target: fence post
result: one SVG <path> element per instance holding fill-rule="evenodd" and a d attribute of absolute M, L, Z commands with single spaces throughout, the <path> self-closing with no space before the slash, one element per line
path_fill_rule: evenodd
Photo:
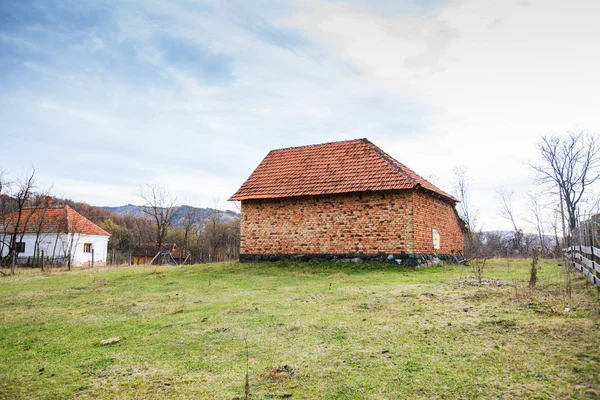
<path fill-rule="evenodd" d="M 44 271 L 44 265 L 45 261 L 44 254 L 44 250 L 41 250 L 41 271 Z"/>
<path fill-rule="evenodd" d="M 593 218 L 590 218 L 590 246 L 591 254 L 592 268 L 591 272 L 597 281 L 599 280 L 598 278 L 598 274 L 595 268 L 596 262 L 596 258 L 594 252 L 594 223 Z M 600 286 L 596 285 L 598 291 L 600 294 Z"/>
<path fill-rule="evenodd" d="M 95 251 L 92 247 L 91 252 L 91 266 L 93 269 L 94 265 L 94 251 Z"/>

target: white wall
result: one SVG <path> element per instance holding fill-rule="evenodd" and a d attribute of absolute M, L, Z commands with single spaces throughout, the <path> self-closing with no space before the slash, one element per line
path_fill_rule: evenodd
<path fill-rule="evenodd" d="M 76 265 L 88 264 L 92 259 L 92 253 L 84 253 L 84 243 L 91 243 L 94 250 L 94 263 L 103 264 L 106 262 L 107 258 L 108 236 L 80 235 L 79 240 L 75 237 L 73 256 L 73 263 Z"/>
<path fill-rule="evenodd" d="M 104 236 L 77 234 L 65 234 L 47 233 L 40 235 L 40 250 L 44 250 L 44 255 L 48 257 L 62 257 L 68 254 L 69 244 L 72 243 L 72 249 L 73 265 L 88 265 L 92 258 L 92 253 L 84 253 L 84 243 L 91 243 L 94 250 L 94 264 L 102 264 L 106 263 L 107 257 L 108 237 Z M 36 237 L 36 234 L 25 234 L 22 240 L 17 240 L 25 243 L 25 252 L 17 254 L 19 258 L 28 257 L 34 257 Z M 6 246 L 2 251 L 2 257 L 8 253 Z"/>

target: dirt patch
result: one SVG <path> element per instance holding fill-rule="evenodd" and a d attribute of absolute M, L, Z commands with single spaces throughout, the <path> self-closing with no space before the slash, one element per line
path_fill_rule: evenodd
<path fill-rule="evenodd" d="M 266 379 L 277 380 L 290 379 L 298 375 L 299 371 L 297 367 L 285 364 L 286 365 L 277 366 L 270 369 L 265 375 Z"/>
<path fill-rule="evenodd" d="M 174 307 L 170 309 L 168 314 L 170 315 L 179 314 L 184 312 L 184 308 L 185 306 L 183 304 L 176 307 Z"/>
<path fill-rule="evenodd" d="M 482 324 L 487 325 L 501 327 L 507 329 L 513 329 L 517 326 L 516 322 L 509 320 L 499 319 L 497 320 L 492 320 L 483 322 Z"/>
<path fill-rule="evenodd" d="M 381 309 L 382 305 L 379 303 L 358 303 L 360 304 L 356 304 L 354 308 L 358 310 L 359 311 L 376 311 Z"/>
<path fill-rule="evenodd" d="M 232 310 L 228 310 L 227 313 L 228 314 L 243 314 L 256 312 L 258 311 L 258 307 L 253 307 L 255 308 L 240 308 Z"/>
<path fill-rule="evenodd" d="M 482 286 L 497 287 L 514 286 L 513 282 L 510 282 L 498 279 L 484 279 L 480 281 L 476 279 L 465 279 L 467 280 L 452 281 L 451 284 L 456 285 L 460 287 L 471 286 Z"/>
<path fill-rule="evenodd" d="M 292 397 L 292 393 L 270 393 L 263 395 L 267 398 L 290 398 Z"/>

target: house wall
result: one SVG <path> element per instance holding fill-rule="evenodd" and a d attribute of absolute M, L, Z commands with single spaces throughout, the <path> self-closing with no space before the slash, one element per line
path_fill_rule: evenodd
<path fill-rule="evenodd" d="M 92 254 L 84 252 L 84 243 L 91 243 L 94 250 L 94 263 L 99 265 L 106 262 L 108 242 L 108 236 L 103 236 L 79 234 L 70 235 L 62 233 L 57 235 L 56 233 L 45 233 L 40 235 L 39 241 L 40 245 L 40 250 L 44 250 L 44 255 L 48 257 L 63 257 L 68 251 L 69 244 L 72 236 L 73 242 L 72 252 L 73 260 L 73 265 L 86 265 L 91 262 Z M 25 252 L 17 254 L 19 258 L 30 257 L 35 257 L 35 252 L 36 234 L 29 233 L 24 235 L 22 240 L 17 240 L 25 243 Z M 9 253 L 6 247 L 2 249 L 2 257 Z"/>
<path fill-rule="evenodd" d="M 247 200 L 242 201 L 241 240 L 240 255 L 268 254 L 395 254 L 408 253 L 431 254 L 435 253 L 448 254 L 453 250 L 462 250 L 462 233 L 452 204 L 419 190 L 372 192 L 325 196 L 316 196 L 281 199 Z M 433 249 L 432 228 L 437 230 L 440 236 L 440 249 Z"/>
<path fill-rule="evenodd" d="M 456 252 L 463 249 L 463 234 L 458 221 L 453 205 L 437 197 L 418 190 L 413 192 L 413 220 L 414 242 L 414 253 L 429 254 L 433 253 L 450 254 L 453 249 Z M 440 237 L 440 249 L 434 249 L 433 242 L 433 229 L 436 229 Z"/>
<path fill-rule="evenodd" d="M 76 265 L 86 265 L 91 262 L 92 254 L 84 252 L 84 243 L 91 243 L 94 250 L 94 264 L 105 264 L 108 256 L 108 236 L 84 235 L 80 235 L 79 239 L 75 234 L 75 242 L 76 246 L 74 246 L 75 250 L 73 254 L 73 263 Z"/>
<path fill-rule="evenodd" d="M 242 201 L 241 242 L 240 254 L 343 254 L 358 253 L 369 254 L 388 253 L 392 254 L 413 252 L 412 243 L 412 214 L 411 207 L 412 197 L 409 191 L 388 192 L 355 193 L 339 195 L 303 197 L 283 199 L 250 200 Z"/>

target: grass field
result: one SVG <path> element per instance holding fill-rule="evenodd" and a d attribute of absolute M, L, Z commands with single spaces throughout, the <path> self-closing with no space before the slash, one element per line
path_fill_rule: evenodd
<path fill-rule="evenodd" d="M 462 283 L 469 275 L 467 267 L 438 267 L 417 270 L 387 265 L 345 264 L 249 264 L 231 263 L 177 267 L 129 267 L 44 274 L 28 272 L 0 279 L 0 398 L 91 398 L 124 399 L 183 398 L 222 399 L 244 398 L 245 373 L 248 365 L 251 398 L 334 399 L 479 398 L 590 398 L 600 396 L 600 321 L 598 293 L 576 277 L 572 299 L 563 296 L 561 268 L 553 261 L 544 261 L 537 290 L 531 294 L 525 288 L 529 261 L 491 260 L 484 277 L 506 283 L 477 286 Z M 100 340 L 118 336 L 121 341 L 101 347 Z"/>

